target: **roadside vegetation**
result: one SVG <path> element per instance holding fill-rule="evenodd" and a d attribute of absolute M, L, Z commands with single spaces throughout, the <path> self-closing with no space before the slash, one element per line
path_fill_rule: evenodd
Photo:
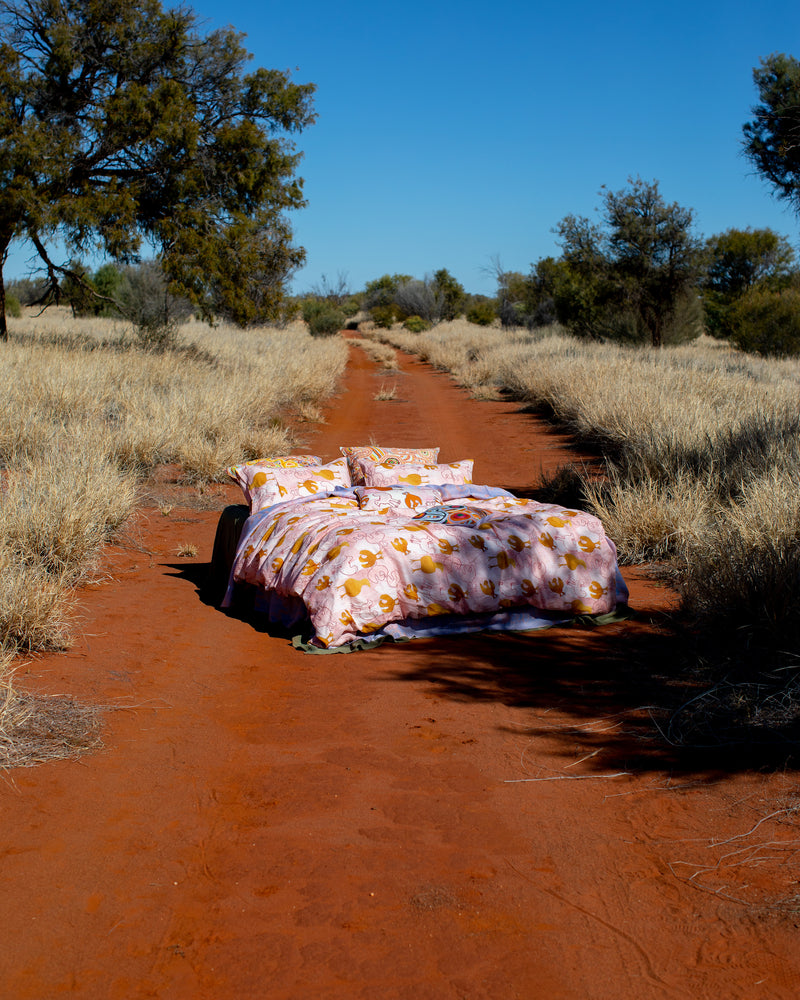
<path fill-rule="evenodd" d="M 69 641 L 71 589 L 86 576 L 105 541 L 126 522 L 137 502 L 139 488 L 156 465 L 175 464 L 184 482 L 202 483 L 223 477 L 225 467 L 243 459 L 285 452 L 293 446 L 293 422 L 318 416 L 318 404 L 333 392 L 346 361 L 346 346 L 340 339 L 312 339 L 303 324 L 248 330 L 190 322 L 179 327 L 171 347 L 156 351 L 143 348 L 126 323 L 101 318 L 76 320 L 63 308 L 10 320 L 10 339 L 3 349 L 0 390 L 5 403 L 0 419 L 0 567 L 0 642 L 10 649 L 62 648 Z"/>
<path fill-rule="evenodd" d="M 800 722 L 800 692 L 796 692 L 800 648 L 800 359 L 763 359 L 706 336 L 685 345 L 657 349 L 581 341 L 555 325 L 538 331 L 479 330 L 460 320 L 414 336 L 401 328 L 373 332 L 373 336 L 447 371 L 480 398 L 515 398 L 571 433 L 577 445 L 601 460 L 601 472 L 578 463 L 539 480 L 537 495 L 557 503 L 580 504 L 600 516 L 624 563 L 649 564 L 652 574 L 676 590 L 681 604 L 671 623 L 682 630 L 692 663 L 743 678 L 756 690 L 756 700 L 741 698 L 742 685 L 730 685 L 728 693 L 742 725 L 764 720 L 755 703 L 780 695 L 781 725 Z"/>

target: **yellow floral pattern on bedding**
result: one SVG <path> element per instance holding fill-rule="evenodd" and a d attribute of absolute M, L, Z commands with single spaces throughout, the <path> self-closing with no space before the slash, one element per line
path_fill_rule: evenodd
<path fill-rule="evenodd" d="M 389 510 L 380 514 L 360 507 L 354 490 L 340 495 L 287 501 L 249 520 L 234 562 L 231 580 L 248 583 L 282 596 L 303 599 L 320 644 L 331 648 L 375 632 L 390 622 L 455 614 L 494 612 L 526 605 L 569 615 L 607 613 L 616 605 L 616 553 L 597 518 L 587 513 L 513 497 L 472 500 L 467 496 L 451 501 L 462 509 L 473 503 L 481 509 L 481 527 L 415 520 L 412 511 Z"/>

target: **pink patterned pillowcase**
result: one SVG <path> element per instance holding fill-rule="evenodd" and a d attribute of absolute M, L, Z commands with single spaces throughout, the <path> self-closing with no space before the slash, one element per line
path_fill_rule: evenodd
<path fill-rule="evenodd" d="M 328 492 L 337 486 L 350 486 L 350 477 L 346 460 L 342 458 L 326 465 L 311 466 L 303 468 L 292 468 L 276 469 L 273 473 L 278 495 L 271 503 L 292 498 L 312 496 L 318 493 Z M 269 506 L 270 502 L 262 505 Z"/>
<path fill-rule="evenodd" d="M 383 463 L 377 464 L 360 460 L 358 462 L 365 485 L 373 487 L 394 485 L 416 487 L 421 485 L 445 483 L 462 485 L 472 483 L 473 460 L 467 460 L 446 464 L 422 464 L 412 463 L 387 466 Z"/>
<path fill-rule="evenodd" d="M 273 475 L 274 469 L 303 467 L 320 465 L 322 461 L 320 457 L 313 455 L 291 455 L 257 459 L 227 468 L 226 472 L 241 488 L 248 504 L 252 503 L 251 490 L 263 487 L 269 481 L 274 481 Z M 272 488 L 277 494 L 277 487 Z"/>
<path fill-rule="evenodd" d="M 438 456 L 439 448 L 421 448 L 417 449 L 399 448 L 384 448 L 376 446 L 354 446 L 350 447 L 341 447 L 340 451 L 348 461 L 352 483 L 355 487 L 364 483 L 358 463 L 359 459 L 377 463 L 389 460 L 394 464 L 407 463 L 436 463 Z"/>
<path fill-rule="evenodd" d="M 440 503 L 442 499 L 441 493 L 432 486 L 421 486 L 417 488 L 408 488 L 395 486 L 369 487 L 357 486 L 354 491 L 358 500 L 360 509 L 380 514 L 385 513 L 389 510 L 404 514 L 408 516 L 413 516 L 417 510 L 426 508 Z"/>

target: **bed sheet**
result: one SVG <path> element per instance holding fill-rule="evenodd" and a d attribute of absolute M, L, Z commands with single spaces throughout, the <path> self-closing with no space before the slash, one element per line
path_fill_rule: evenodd
<path fill-rule="evenodd" d="M 620 582 L 615 549 L 598 519 L 588 513 L 517 497 L 492 487 L 448 487 L 442 505 L 480 511 L 478 527 L 421 520 L 410 513 L 388 510 L 376 518 L 375 512 L 361 509 L 354 489 L 340 488 L 324 495 L 284 501 L 250 517 L 244 526 L 223 605 L 228 605 L 234 584 L 249 583 L 260 589 L 273 602 L 295 608 L 301 600 L 315 629 L 315 642 L 330 649 L 383 631 L 392 623 L 507 613 L 524 606 L 538 609 L 548 616 L 602 615 L 613 611 L 619 599 Z"/>

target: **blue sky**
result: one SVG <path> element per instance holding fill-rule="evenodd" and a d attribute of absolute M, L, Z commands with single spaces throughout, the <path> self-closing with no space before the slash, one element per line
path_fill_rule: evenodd
<path fill-rule="evenodd" d="M 243 0 L 199 0 L 193 6 L 208 28 L 229 24 L 243 32 L 256 65 L 290 70 L 295 81 L 316 83 L 317 122 L 296 139 L 309 207 L 292 215 L 296 239 L 307 251 L 307 264 L 293 282 L 297 293 L 344 274 L 353 291 L 387 271 L 423 276 L 445 266 L 472 292 L 494 294 L 493 259 L 509 270 L 525 271 L 540 257 L 559 252 L 551 229 L 568 213 L 593 216 L 600 203 L 601 184 L 618 191 L 632 175 L 658 181 L 664 198 L 695 210 L 695 231 L 707 236 L 730 227 L 772 227 L 799 246 L 800 220 L 775 199 L 741 154 L 741 129 L 757 99 L 751 72 L 761 58 L 779 50 L 800 58 L 800 4 L 795 0 L 700 0 L 653 4 L 497 0 L 493 3 L 409 0 L 402 4 L 309 0 L 295 5 Z M 16 253 L 6 273 L 10 277 L 24 273 L 24 255 Z"/>

